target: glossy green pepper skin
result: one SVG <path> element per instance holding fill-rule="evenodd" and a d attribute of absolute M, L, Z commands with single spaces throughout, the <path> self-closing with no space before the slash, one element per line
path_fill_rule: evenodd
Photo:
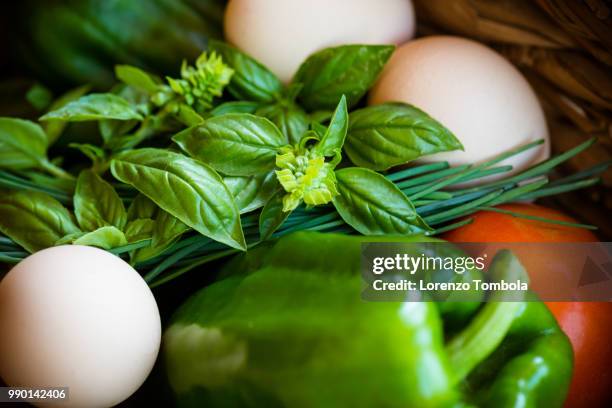
<path fill-rule="evenodd" d="M 179 309 L 164 336 L 165 363 L 169 380 L 179 406 L 244 407 L 437 407 L 488 406 L 504 407 L 561 406 L 571 374 L 571 347 L 544 305 L 538 302 L 458 303 L 432 303 L 365 302 L 360 299 L 363 283 L 359 270 L 361 243 L 372 238 L 301 232 L 261 246 L 227 263 L 220 280 L 198 292 Z M 502 334 L 486 335 L 488 329 L 508 322 Z M 384 237 L 380 241 L 414 242 L 414 240 Z M 478 348 L 484 332 L 485 354 Z M 462 367 L 473 365 L 471 372 L 462 373 Z"/>
<path fill-rule="evenodd" d="M 99 88 L 108 88 L 114 81 L 114 64 L 135 65 L 157 73 L 170 74 L 178 72 L 182 59 L 194 59 L 206 48 L 207 38 L 221 38 L 224 0 L 53 0 L 24 0 L 14 6 L 11 33 L 21 60 L 40 78 L 59 85 L 78 85 L 89 82 Z"/>

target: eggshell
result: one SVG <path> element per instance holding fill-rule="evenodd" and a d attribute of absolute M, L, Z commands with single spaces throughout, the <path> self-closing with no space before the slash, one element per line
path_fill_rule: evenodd
<path fill-rule="evenodd" d="M 543 111 L 535 94 L 521 73 L 503 57 L 493 50 L 477 42 L 457 37 L 445 36 L 433 36 L 414 40 L 400 47 L 395 51 L 369 96 L 369 104 L 377 104 L 389 101 L 401 101 L 415 105 L 442 123 L 456 135 L 465 147 L 465 152 L 457 151 L 428 156 L 426 161 L 447 160 L 454 165 L 482 162 L 500 153 L 541 138 L 547 140 L 541 147 L 530 150 L 503 162 L 514 166 L 512 174 L 537 161 L 541 161 L 549 156 L 548 132 Z"/>
<path fill-rule="evenodd" d="M 142 384 L 153 367 L 160 346 L 161 326 L 157 305 L 149 288 L 137 272 L 119 257 L 97 248 L 73 245 L 49 248 L 31 255 L 14 267 L 0 283 L 0 377 L 10 386 L 45 387 L 69 387 L 69 399 L 62 406 L 97 407 L 113 406 L 126 399 Z"/>
<path fill-rule="evenodd" d="M 225 36 L 228 41 L 257 59 L 277 74 L 282 81 L 288 82 L 297 70 L 300 64 L 308 55 L 323 48 L 345 44 L 399 44 L 413 37 L 415 26 L 415 18 L 411 0 L 385 0 L 381 1 L 359 0 L 230 0 L 225 13 Z"/>

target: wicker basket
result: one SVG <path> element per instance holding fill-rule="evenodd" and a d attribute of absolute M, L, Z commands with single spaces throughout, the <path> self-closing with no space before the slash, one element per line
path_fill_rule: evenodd
<path fill-rule="evenodd" d="M 595 146 L 561 167 L 560 173 L 576 172 L 612 159 L 612 2 L 600 0 L 413 0 L 419 20 L 419 35 L 455 34 L 473 38 L 495 48 L 521 69 L 538 94 L 545 110 L 551 135 L 553 152 L 562 152 L 592 136 L 599 138 Z M 602 183 L 585 191 L 563 194 L 547 200 L 546 204 L 558 207 L 580 219 L 598 226 L 601 239 L 612 240 L 612 168 L 602 175 Z"/>

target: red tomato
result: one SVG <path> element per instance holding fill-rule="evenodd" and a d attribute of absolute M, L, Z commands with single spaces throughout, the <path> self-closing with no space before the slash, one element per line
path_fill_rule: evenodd
<path fill-rule="evenodd" d="M 571 408 L 603 407 L 612 402 L 612 303 L 594 302 L 546 302 L 549 307 L 570 339 L 575 354 L 574 374 L 565 406 Z M 470 216 L 474 219 L 473 223 L 444 234 L 442 238 L 454 242 L 590 242 L 597 241 L 596 236 L 588 230 L 529 220 L 495 212 L 483 211 Z M 573 261 L 560 252 L 551 257 L 541 257 L 527 251 L 518 255 L 530 274 L 552 276 L 560 268 L 565 267 Z M 510 204 L 498 207 L 502 209 L 523 214 L 570 222 L 577 221 L 555 210 L 532 204 Z"/>

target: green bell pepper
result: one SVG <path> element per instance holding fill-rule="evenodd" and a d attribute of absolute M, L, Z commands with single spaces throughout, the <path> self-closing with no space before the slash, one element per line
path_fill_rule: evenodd
<path fill-rule="evenodd" d="M 360 272 L 361 242 L 371 242 L 375 238 L 299 232 L 260 246 L 228 263 L 217 281 L 190 298 L 177 312 L 164 335 L 164 351 L 167 374 L 179 406 L 303 407 L 454 407 L 477 406 L 515 407 L 562 406 L 572 370 L 572 354 L 569 342 L 543 303 L 536 301 L 499 302 L 492 299 L 488 302 L 368 302 L 361 300 L 363 282 Z M 488 275 L 492 277 L 511 277 L 525 272 L 511 252 L 504 251 L 494 258 Z M 416 239 L 383 237 L 377 240 L 413 243 Z M 470 280 L 479 276 L 476 271 L 463 274 Z M 421 236 L 416 241 L 435 241 Z M 449 249 L 461 257 L 462 251 Z"/>

